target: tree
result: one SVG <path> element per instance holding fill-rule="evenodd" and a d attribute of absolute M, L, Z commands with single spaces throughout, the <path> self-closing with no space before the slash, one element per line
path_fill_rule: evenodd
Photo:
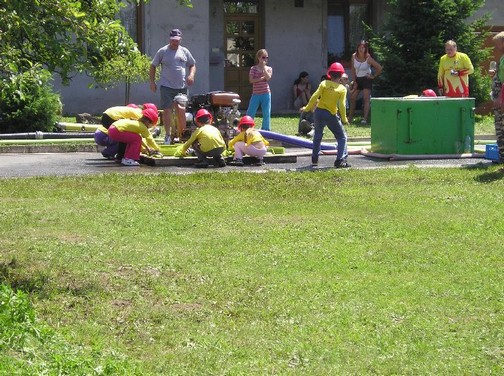
<path fill-rule="evenodd" d="M 444 45 L 446 41 L 451 39 L 456 41 L 459 51 L 468 54 L 475 68 L 475 73 L 470 76 L 470 90 L 471 96 L 476 98 L 476 102 L 480 103 L 486 100 L 489 82 L 483 78 L 483 73 L 480 64 L 489 58 L 489 50 L 482 47 L 486 37 L 485 26 L 489 17 L 484 17 L 471 23 L 465 20 L 483 5 L 484 0 L 388 0 L 390 12 L 381 34 L 373 33 L 370 39 L 373 52 L 384 68 L 382 76 L 376 83 L 374 92 L 375 96 L 400 96 L 420 93 L 424 88 L 437 88 L 437 75 L 439 59 L 444 53 Z"/>
<path fill-rule="evenodd" d="M 111 83 L 108 76 L 102 74 L 106 65 L 110 64 L 111 60 L 122 59 L 136 62 L 141 55 L 134 42 L 116 17 L 120 9 L 120 3 L 115 0 L 59 0 L 28 0 L 8 1 L 2 0 L 3 4 L 0 10 L 0 24 L 5 25 L 0 32 L 0 74 L 5 75 L 16 74 L 31 68 L 34 64 L 39 64 L 50 72 L 60 75 L 64 83 L 68 83 L 73 74 L 85 72 L 96 78 L 99 84 L 107 85 Z"/>
<path fill-rule="evenodd" d="M 124 1 L 142 1 L 135 0 L 0 0 L 0 94 L 17 96 L 17 98 L 0 98 L 0 112 L 23 111 L 23 108 L 2 107 L 2 103 L 25 105 L 25 92 L 32 93 L 36 92 L 29 84 L 49 85 L 49 78 L 52 73 L 60 76 L 64 84 L 69 84 L 73 75 L 85 73 L 93 77 L 96 84 L 106 87 L 123 82 L 130 83 L 148 80 L 148 67 L 151 61 L 138 50 L 136 44 L 124 28 L 117 16 Z M 4 116 L 0 113 L 0 129 L 12 129 L 14 124 L 1 124 L 8 116 Z M 192 7 L 191 0 L 173 0 L 182 5 Z M 31 128 L 28 123 L 24 128 Z M 33 79 L 40 76 L 41 80 Z"/>

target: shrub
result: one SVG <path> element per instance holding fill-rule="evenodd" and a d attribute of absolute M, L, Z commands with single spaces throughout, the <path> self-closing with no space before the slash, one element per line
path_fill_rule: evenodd
<path fill-rule="evenodd" d="M 62 106 L 59 95 L 54 92 L 50 84 L 51 76 L 49 72 L 37 66 L 35 66 L 24 72 L 18 74 L 6 75 L 1 77 L 0 98 L 0 133 L 21 132 L 46 131 L 52 131 L 55 123 L 62 110 Z"/>
<path fill-rule="evenodd" d="M 131 360 L 111 349 L 105 350 L 85 347 L 69 343 L 48 326 L 38 320 L 28 294 L 21 291 L 15 291 L 6 284 L 0 284 L 0 375 L 15 374 L 36 375 L 89 375 L 93 374 L 108 375 L 136 375 L 142 373 Z"/>

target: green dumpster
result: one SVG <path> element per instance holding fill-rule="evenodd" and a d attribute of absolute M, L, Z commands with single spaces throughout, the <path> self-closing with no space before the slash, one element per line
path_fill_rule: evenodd
<path fill-rule="evenodd" d="M 371 98 L 371 150 L 376 153 L 389 154 L 457 154 L 474 151 L 474 111 L 475 103 L 474 98 L 417 97 L 413 98 Z"/>

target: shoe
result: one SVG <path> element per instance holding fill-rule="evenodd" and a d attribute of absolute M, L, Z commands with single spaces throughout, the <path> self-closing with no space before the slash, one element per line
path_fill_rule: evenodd
<path fill-rule="evenodd" d="M 194 165 L 195 168 L 207 168 L 209 165 L 208 161 L 198 161 L 200 162 L 196 162 Z"/>
<path fill-rule="evenodd" d="M 342 159 L 340 160 L 336 160 L 334 163 L 334 167 L 337 168 L 350 168 L 351 166 L 351 165 L 347 163 L 346 159 Z"/>
<path fill-rule="evenodd" d="M 121 160 L 121 164 L 125 165 L 126 166 L 139 166 L 140 164 L 140 163 L 132 159 L 124 158 Z"/>
<path fill-rule="evenodd" d="M 363 119 L 362 119 L 360 123 L 362 125 L 367 125 L 367 120 Z"/>
<path fill-rule="evenodd" d="M 259 159 L 258 161 L 254 163 L 254 166 L 261 166 L 265 165 L 265 163 L 263 159 Z"/>
<path fill-rule="evenodd" d="M 244 163 L 242 159 L 233 159 L 230 163 L 229 161 L 229 165 L 236 166 L 244 166 Z"/>
<path fill-rule="evenodd" d="M 171 143 L 171 137 L 167 135 L 166 137 L 165 135 L 164 144 L 166 145 L 170 145 Z"/>
<path fill-rule="evenodd" d="M 214 157 L 213 160 L 213 165 L 216 167 L 225 167 L 226 165 L 226 163 L 223 157 L 221 156 L 217 157 Z"/>
<path fill-rule="evenodd" d="M 312 138 L 314 137 L 314 132 L 315 132 L 313 128 L 311 131 L 307 133 L 307 137 Z"/>

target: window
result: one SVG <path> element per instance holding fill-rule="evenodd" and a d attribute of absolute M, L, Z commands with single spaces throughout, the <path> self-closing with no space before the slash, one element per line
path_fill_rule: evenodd
<path fill-rule="evenodd" d="M 364 39 L 365 35 L 363 23 L 369 23 L 369 18 L 370 0 L 328 0 L 327 7 L 327 13 L 328 17 L 327 24 L 327 41 L 328 65 L 336 61 L 342 61 L 349 60 L 357 45 L 360 40 Z"/>
<path fill-rule="evenodd" d="M 119 18 L 130 36 L 137 43 L 139 50 L 143 52 L 143 34 L 142 29 L 143 25 L 142 21 L 143 7 L 143 1 L 139 3 L 133 2 L 124 2 L 119 14 Z"/>
<path fill-rule="evenodd" d="M 228 0 L 224 0 L 224 12 L 227 14 L 231 13 L 238 14 L 254 14 L 258 13 L 258 0 L 245 2 Z"/>

